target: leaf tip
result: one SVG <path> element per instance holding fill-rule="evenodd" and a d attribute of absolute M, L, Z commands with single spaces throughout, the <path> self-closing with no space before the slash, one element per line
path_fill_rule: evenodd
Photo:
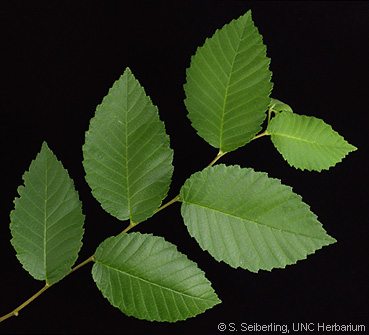
<path fill-rule="evenodd" d="M 123 75 L 127 73 L 127 74 L 131 74 L 132 75 L 133 74 L 131 69 L 129 69 L 131 68 L 127 66 L 124 71 L 123 74 Z"/>
<path fill-rule="evenodd" d="M 40 152 L 48 151 L 52 151 L 51 150 L 46 141 L 44 140 L 42 143 L 41 147 L 41 151 Z"/>
<path fill-rule="evenodd" d="M 330 243 L 326 244 L 329 245 L 337 243 L 337 240 L 331 236 L 327 234 L 327 238 L 326 240 Z"/>
<path fill-rule="evenodd" d="M 350 150 L 349 152 L 353 152 L 359 149 L 355 146 L 353 144 L 352 146 L 349 142 L 349 146 Z"/>

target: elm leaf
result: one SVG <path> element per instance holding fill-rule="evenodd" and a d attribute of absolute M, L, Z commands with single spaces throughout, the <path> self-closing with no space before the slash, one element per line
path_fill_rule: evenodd
<path fill-rule="evenodd" d="M 208 251 L 216 260 L 225 262 L 235 268 L 239 267 L 255 272 L 261 269 L 268 270 L 275 268 L 282 268 L 306 257 L 322 247 L 334 243 L 335 239 L 328 235 L 314 213 L 311 212 L 309 206 L 303 202 L 300 196 L 294 193 L 289 186 L 282 185 L 278 179 L 269 178 L 266 173 L 256 172 L 250 168 L 242 168 L 235 166 L 218 165 L 213 167 L 209 167 L 192 175 L 181 188 L 180 197 L 182 203 L 181 212 L 190 235 L 196 239 L 202 249 Z"/>
<path fill-rule="evenodd" d="M 164 321 L 173 322 L 193 317 L 211 308 L 220 302 L 211 285 L 197 265 L 177 250 L 176 246 L 166 241 L 161 237 L 157 237 L 150 234 L 130 233 L 111 237 L 102 242 L 95 252 L 94 259 L 95 263 L 92 270 L 93 279 L 98 287 L 111 304 L 127 315 L 151 321 Z"/>
<path fill-rule="evenodd" d="M 72 180 L 63 166 L 44 141 L 40 152 L 30 166 L 29 171 L 23 175 L 24 185 L 18 188 L 19 198 L 14 199 L 15 209 L 10 213 L 12 238 L 11 242 L 17 253 L 17 257 L 23 266 L 35 279 L 44 280 L 50 284 L 56 283 L 68 274 L 76 260 L 82 243 L 84 216 L 82 212 L 82 206 Z"/>
<path fill-rule="evenodd" d="M 295 168 L 319 171 L 333 167 L 345 157 L 350 152 L 357 150 L 357 148 L 350 144 L 329 125 L 320 119 L 313 117 L 284 112 L 277 115 L 271 120 L 267 129 L 267 133 L 269 134 L 274 145 L 288 163 Z"/>
<path fill-rule="evenodd" d="M 271 98 L 271 103 L 270 101 L 269 107 L 272 107 L 272 111 L 273 111 L 277 114 L 284 111 L 293 113 L 293 111 L 291 107 L 285 103 L 277 99 Z"/>
<path fill-rule="evenodd" d="M 169 146 L 169 138 L 166 133 L 164 123 L 160 121 L 157 109 L 134 76 L 128 67 L 122 76 L 114 84 L 107 95 L 96 109 L 95 117 L 91 119 L 89 130 L 86 133 L 83 149 L 84 158 L 83 163 L 86 173 L 86 178 L 94 196 L 100 203 L 103 209 L 120 220 L 130 220 L 136 223 L 143 221 L 152 216 L 168 192 L 173 170 L 172 162 L 173 158 L 173 151 Z"/>
<path fill-rule="evenodd" d="M 188 112 L 188 116 L 199 135 L 211 145 L 223 152 L 233 151 L 251 141 L 256 134 L 261 130 L 261 126 L 266 116 L 266 111 L 270 102 L 269 96 L 272 88 L 271 77 L 272 73 L 269 69 L 270 60 L 266 55 L 266 48 L 259 33 L 252 20 L 250 10 L 247 13 L 216 31 L 212 37 L 206 40 L 203 46 L 198 48 L 195 55 L 191 59 L 191 63 L 187 71 L 187 81 L 184 87 L 186 97 L 185 102 Z"/>

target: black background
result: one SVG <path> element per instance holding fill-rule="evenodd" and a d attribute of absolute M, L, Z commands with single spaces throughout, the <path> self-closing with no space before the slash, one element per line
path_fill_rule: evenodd
<path fill-rule="evenodd" d="M 1 273 L 0 278 L 0 315 L 8 313 L 41 288 L 44 284 L 35 280 L 21 267 L 10 244 L 9 215 L 23 174 L 45 140 L 69 172 L 80 195 L 86 217 L 84 242 L 79 261 L 85 260 L 106 237 L 119 233 L 125 225 L 104 212 L 92 196 L 84 178 L 81 148 L 90 118 L 110 87 L 128 65 L 159 110 L 161 119 L 165 122 L 174 152 L 174 176 L 168 200 L 176 195 L 186 178 L 207 165 L 218 152 L 195 134 L 186 116 L 183 87 L 186 68 L 197 47 L 217 29 L 251 9 L 254 21 L 264 38 L 273 73 L 274 90 L 272 96 L 290 104 L 295 112 L 322 118 L 359 150 L 351 154 L 335 167 L 323 172 L 303 172 L 290 167 L 275 150 L 268 138 L 264 137 L 222 158 L 221 163 L 236 164 L 266 172 L 294 189 L 318 216 L 328 233 L 339 241 L 334 245 L 326 247 L 293 266 L 255 274 L 217 262 L 189 236 L 181 218 L 178 202 L 137 227 L 137 231 L 163 236 L 203 269 L 223 303 L 195 318 L 172 324 L 148 322 L 125 316 L 101 296 L 90 275 L 91 263 L 63 280 L 15 316 L 0 324 L 0 333 L 186 333 L 196 331 L 216 334 L 218 322 L 233 323 L 239 328 L 240 323 L 278 324 L 311 323 L 365 324 L 368 331 L 368 175 L 367 151 L 369 2 L 295 2 L 213 1 L 197 0 L 193 1 L 51 1 L 1 2 L 0 14 L 1 30 L 1 74 L 0 87 L 2 191 L 0 234 Z"/>

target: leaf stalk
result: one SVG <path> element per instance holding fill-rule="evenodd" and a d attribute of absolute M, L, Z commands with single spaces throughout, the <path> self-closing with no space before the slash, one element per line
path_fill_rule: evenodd
<path fill-rule="evenodd" d="M 208 166 L 212 166 L 223 156 L 228 152 L 224 152 L 220 150 L 218 154 L 217 155 Z"/>

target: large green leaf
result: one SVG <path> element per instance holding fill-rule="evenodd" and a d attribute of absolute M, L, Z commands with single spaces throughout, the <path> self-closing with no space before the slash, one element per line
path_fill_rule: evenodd
<path fill-rule="evenodd" d="M 191 236 L 195 238 L 201 248 L 208 251 L 216 260 L 225 262 L 233 267 L 240 267 L 255 272 L 260 269 L 269 270 L 273 268 L 283 268 L 289 264 L 294 264 L 321 247 L 336 242 L 325 231 L 315 215 L 310 211 L 309 206 L 304 203 L 299 195 L 293 193 L 291 188 L 281 184 L 278 179 L 268 178 L 266 173 L 256 172 L 249 168 L 242 168 L 235 166 L 218 165 L 214 167 L 209 167 L 192 175 L 185 183 L 181 189 L 180 198 L 183 203 L 181 208 L 182 216 Z"/>
<path fill-rule="evenodd" d="M 116 81 L 103 101 L 97 108 L 95 115 L 91 120 L 89 129 L 86 133 L 86 141 L 83 147 L 84 159 L 83 163 L 86 173 L 86 179 L 92 190 L 93 195 L 107 212 L 121 220 L 129 219 L 136 223 L 144 220 L 153 215 L 168 192 L 173 170 L 172 162 L 173 152 L 169 145 L 169 138 L 166 134 L 164 124 L 159 118 L 157 109 L 133 75 L 128 67 L 122 76 Z"/>
<path fill-rule="evenodd" d="M 64 168 L 44 142 L 40 152 L 30 166 L 29 171 L 23 175 L 24 185 L 18 188 L 19 198 L 14 199 L 15 209 L 10 213 L 12 238 L 11 242 L 17 253 L 17 257 L 23 266 L 35 279 L 44 280 L 50 284 L 54 283 L 62 279 L 70 270 L 76 259 L 82 243 L 84 217 L 82 210 L 81 203 L 75 190 L 73 182 Z"/>
<path fill-rule="evenodd" d="M 272 119 L 267 129 L 268 134 L 271 135 L 271 140 L 277 149 L 288 163 L 296 168 L 320 171 L 334 166 L 344 158 L 349 153 L 358 149 L 345 141 L 343 137 L 333 130 L 331 126 L 325 123 L 323 120 L 308 116 L 282 112 Z"/>
<path fill-rule="evenodd" d="M 95 263 L 92 270 L 93 278 L 101 292 L 109 301 L 113 305 L 129 316 L 152 321 L 167 321 L 172 322 L 189 318 L 201 313 L 219 303 L 220 301 L 203 273 L 194 262 L 188 260 L 186 256 L 177 251 L 176 247 L 162 238 L 147 234 L 131 233 L 108 238 L 98 248 L 94 256 Z"/>
<path fill-rule="evenodd" d="M 187 70 L 187 81 L 184 87 L 186 95 L 185 103 L 188 110 L 188 116 L 200 136 L 205 139 L 208 143 L 224 152 L 232 151 L 249 142 L 261 129 L 261 125 L 266 116 L 266 111 L 270 102 L 269 95 L 272 89 L 271 74 L 269 67 L 270 59 L 266 57 L 266 48 L 262 41 L 262 37 L 255 26 L 251 18 L 251 10 L 247 13 L 216 31 L 212 37 L 206 40 L 203 46 L 198 48 L 196 54 L 192 57 L 190 66 Z"/>

